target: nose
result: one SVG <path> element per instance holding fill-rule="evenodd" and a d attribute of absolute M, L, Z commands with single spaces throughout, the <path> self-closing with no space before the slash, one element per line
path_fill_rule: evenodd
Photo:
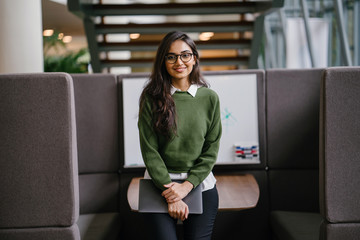
<path fill-rule="evenodd" d="M 183 61 L 181 59 L 180 55 L 178 55 L 176 60 L 175 64 L 181 64 L 179 65 L 183 64 Z"/>
<path fill-rule="evenodd" d="M 175 60 L 174 64 L 180 64 L 180 65 L 184 63 L 181 59 L 181 55 L 177 55 L 176 58 L 176 62 Z"/>

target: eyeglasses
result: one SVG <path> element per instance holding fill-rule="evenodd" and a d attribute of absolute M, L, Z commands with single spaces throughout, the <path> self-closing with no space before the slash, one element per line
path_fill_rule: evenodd
<path fill-rule="evenodd" d="M 170 53 L 172 54 L 167 54 L 165 58 L 168 63 L 173 64 L 177 61 L 177 60 L 180 55 L 180 58 L 183 63 L 187 63 L 188 62 L 192 59 L 193 55 L 192 53 L 188 53 L 174 54 Z"/>

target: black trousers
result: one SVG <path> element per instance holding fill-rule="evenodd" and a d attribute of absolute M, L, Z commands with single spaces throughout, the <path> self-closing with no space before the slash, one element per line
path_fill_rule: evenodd
<path fill-rule="evenodd" d="M 203 214 L 189 214 L 188 218 L 183 223 L 183 235 L 185 240 L 210 240 L 218 208 L 218 193 L 215 185 L 215 188 L 202 192 L 203 208 Z M 177 240 L 177 236 L 176 232 L 177 226 L 177 220 L 172 218 L 168 213 L 144 213 L 145 223 L 148 228 L 148 235 L 149 239 L 160 240 Z"/>

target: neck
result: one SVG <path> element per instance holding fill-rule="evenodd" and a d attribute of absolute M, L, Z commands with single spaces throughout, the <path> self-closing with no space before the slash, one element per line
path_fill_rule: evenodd
<path fill-rule="evenodd" d="M 189 89 L 190 85 L 189 81 L 186 79 L 181 79 L 177 80 L 173 79 L 172 81 L 172 85 L 176 88 L 181 90 L 182 91 L 187 91 Z"/>

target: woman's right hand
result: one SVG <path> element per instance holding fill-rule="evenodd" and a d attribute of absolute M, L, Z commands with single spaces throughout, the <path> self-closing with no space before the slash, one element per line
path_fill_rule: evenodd
<path fill-rule="evenodd" d="M 175 219 L 179 219 L 182 221 L 183 221 L 188 218 L 189 210 L 189 209 L 186 203 L 181 200 L 178 201 L 170 203 L 168 203 L 168 209 L 169 215 Z"/>

